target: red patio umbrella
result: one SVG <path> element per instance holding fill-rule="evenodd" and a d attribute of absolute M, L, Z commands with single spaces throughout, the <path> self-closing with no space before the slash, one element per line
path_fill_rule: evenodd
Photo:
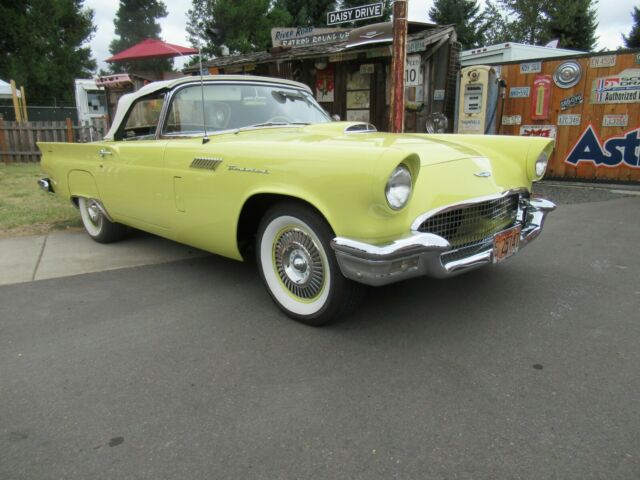
<path fill-rule="evenodd" d="M 169 43 L 156 39 L 146 39 L 122 51 L 105 60 L 108 62 L 120 62 L 152 59 L 165 58 L 170 58 L 185 55 L 190 55 L 199 53 L 197 49 L 185 47 Z"/>

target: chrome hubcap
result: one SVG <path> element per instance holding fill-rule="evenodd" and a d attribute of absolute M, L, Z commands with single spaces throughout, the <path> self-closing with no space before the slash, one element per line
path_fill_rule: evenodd
<path fill-rule="evenodd" d="M 274 243 L 274 262 L 281 281 L 290 292 L 299 297 L 307 299 L 313 298 L 319 294 L 324 282 L 324 272 L 320 253 L 312 238 L 303 231 L 298 229 L 291 229 L 283 231 Z"/>
<path fill-rule="evenodd" d="M 92 223 L 96 224 L 100 221 L 101 213 L 98 207 L 95 202 L 90 202 L 87 207 L 87 212 Z"/>

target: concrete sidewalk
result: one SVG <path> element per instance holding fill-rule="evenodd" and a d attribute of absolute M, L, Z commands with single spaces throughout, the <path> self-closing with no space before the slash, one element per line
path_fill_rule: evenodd
<path fill-rule="evenodd" d="M 136 231 L 124 240 L 113 244 L 99 244 L 90 239 L 85 232 L 62 232 L 50 233 L 46 235 L 0 239 L 0 285 L 4 285 L 129 267 L 167 262 L 208 255 L 208 253 L 155 236 Z"/>

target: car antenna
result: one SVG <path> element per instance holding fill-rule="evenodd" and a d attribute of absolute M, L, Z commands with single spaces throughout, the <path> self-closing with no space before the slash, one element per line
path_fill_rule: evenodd
<path fill-rule="evenodd" d="M 202 58 L 201 48 L 198 48 L 199 58 L 200 81 L 201 91 L 202 106 L 203 122 L 203 127 L 204 135 L 202 141 L 203 144 L 207 144 L 210 140 L 207 133 L 206 123 L 205 108 L 204 84 L 203 81 Z"/>

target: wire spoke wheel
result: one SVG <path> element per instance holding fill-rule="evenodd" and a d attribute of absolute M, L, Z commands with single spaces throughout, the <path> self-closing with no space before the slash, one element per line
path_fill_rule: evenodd
<path fill-rule="evenodd" d="M 316 298 L 321 291 L 324 284 L 324 266 L 319 249 L 311 237 L 305 232 L 298 228 L 293 227 L 282 230 L 275 240 L 273 251 L 273 260 L 280 278 L 285 287 L 294 295 L 306 300 Z"/>

